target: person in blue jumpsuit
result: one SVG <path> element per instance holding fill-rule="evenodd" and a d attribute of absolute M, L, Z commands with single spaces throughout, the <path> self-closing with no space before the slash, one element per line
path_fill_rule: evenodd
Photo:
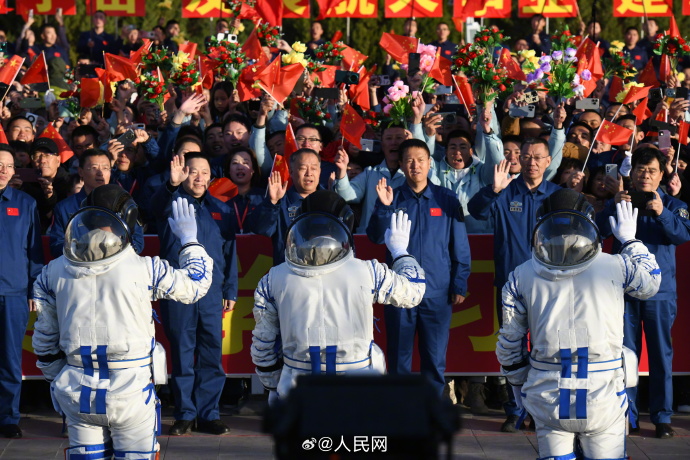
<path fill-rule="evenodd" d="M 33 308 L 32 289 L 33 283 L 43 268 L 43 259 L 40 220 L 35 200 L 27 194 L 7 186 L 15 173 L 13 148 L 6 144 L 0 144 L 0 232 L 3 237 L 3 248 L 0 254 L 0 433 L 7 438 L 22 438 L 22 431 L 19 426 L 20 414 L 19 408 L 22 379 L 22 345 L 29 319 L 29 310 Z"/>
<path fill-rule="evenodd" d="M 245 232 L 252 232 L 272 238 L 274 267 L 285 261 L 285 239 L 288 228 L 296 216 L 302 201 L 305 197 L 317 190 L 319 186 L 319 176 L 321 172 L 321 160 L 317 152 L 308 148 L 302 148 L 293 153 L 289 159 L 289 171 L 293 186 L 288 188 L 287 182 L 283 184 L 279 172 L 274 172 L 269 178 L 268 192 L 266 198 L 247 216 Z"/>
<path fill-rule="evenodd" d="M 416 258 L 425 271 L 427 285 L 423 300 L 416 308 L 400 309 L 388 305 L 384 306 L 386 327 L 388 368 L 391 374 L 410 374 L 415 334 L 419 335 L 419 350 L 422 374 L 427 376 L 441 396 L 445 384 L 444 375 L 449 332 L 453 306 L 463 302 L 467 291 L 467 283 L 470 272 L 470 249 L 461 206 L 456 194 L 448 189 L 430 183 L 428 175 L 431 164 L 431 155 L 426 142 L 411 138 L 400 144 L 400 166 L 406 178 L 406 182 L 394 190 L 383 177 L 377 185 L 378 199 L 367 228 L 367 235 L 374 243 L 382 244 L 393 212 L 402 209 L 409 215 L 412 225 L 408 252 Z M 388 262 L 393 261 L 387 251 Z"/>
<path fill-rule="evenodd" d="M 656 147 L 644 147 L 635 151 L 632 156 L 631 184 L 633 192 L 647 192 L 653 195 L 653 199 L 643 203 L 639 213 L 636 237 L 644 243 L 655 256 L 661 270 L 661 285 L 657 294 L 645 301 L 626 296 L 625 313 L 624 345 L 640 355 L 642 348 L 642 329 L 645 334 L 649 366 L 649 409 L 651 421 L 656 425 L 656 436 L 663 439 L 670 438 L 675 434 L 670 424 L 671 420 L 673 399 L 672 372 L 673 349 L 671 339 L 671 330 L 677 311 L 675 247 L 690 240 L 690 223 L 687 205 L 664 192 L 659 186 L 665 172 L 666 158 Z M 596 222 L 603 236 L 612 234 L 608 217 L 615 214 L 615 203 L 621 200 L 637 202 L 632 191 L 620 191 L 613 199 L 608 201 L 604 210 L 597 215 Z M 630 410 L 631 432 L 639 431 L 639 411 L 636 403 L 637 387 L 627 388 Z M 613 252 L 618 252 L 620 244 L 614 241 Z"/>
<path fill-rule="evenodd" d="M 73 214 L 77 212 L 86 198 L 96 187 L 110 183 L 111 175 L 111 156 L 109 152 L 97 149 L 87 149 L 80 158 L 78 172 L 84 183 L 82 189 L 77 193 L 58 202 L 53 211 L 53 220 L 48 230 L 51 256 L 55 259 L 63 254 L 65 228 Z M 133 238 L 133 247 L 139 255 L 144 247 L 143 228 L 137 224 Z"/>
<path fill-rule="evenodd" d="M 169 261 L 177 269 L 180 243 L 171 230 L 166 217 L 170 214 L 173 201 L 179 197 L 185 198 L 195 207 L 198 227 L 198 240 L 207 250 L 214 262 L 212 285 L 205 297 L 191 306 L 172 301 L 161 301 L 161 310 L 164 328 L 170 344 L 173 369 L 171 386 L 175 400 L 174 423 L 169 432 L 173 436 L 185 435 L 191 428 L 196 418 L 196 431 L 219 435 L 229 432 L 227 425 L 220 420 L 219 402 L 226 378 L 222 363 L 222 322 L 223 312 L 232 310 L 236 301 L 238 288 L 235 237 L 233 226 L 234 215 L 226 204 L 206 192 L 212 175 L 209 159 L 201 153 L 189 153 L 183 157 L 178 155 L 171 160 L 170 180 L 157 191 L 151 200 L 161 243 L 161 257 Z"/>
<path fill-rule="evenodd" d="M 509 175 L 510 163 L 505 160 L 495 167 L 493 183 L 482 188 L 469 200 L 467 207 L 469 212 L 476 220 L 492 220 L 494 230 L 494 252 L 495 272 L 494 285 L 500 290 L 496 300 L 496 310 L 499 326 L 502 322 L 502 305 L 500 291 L 505 284 L 510 273 L 518 266 L 531 258 L 531 238 L 536 222 L 537 211 L 546 198 L 561 187 L 544 179 L 544 174 L 551 161 L 548 143 L 544 139 L 536 138 L 523 142 L 519 159 L 522 171 L 519 175 Z M 508 391 L 508 400 L 503 406 L 508 419 L 502 424 L 501 432 L 516 432 L 520 411 L 515 402 L 512 392 Z"/>

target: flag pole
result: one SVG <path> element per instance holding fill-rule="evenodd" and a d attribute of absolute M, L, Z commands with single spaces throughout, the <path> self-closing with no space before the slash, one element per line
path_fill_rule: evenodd
<path fill-rule="evenodd" d="M 591 142 L 590 145 L 587 155 L 583 164 L 583 169 L 580 171 L 584 172 L 589 157 L 593 148 L 593 146 L 597 138 L 598 134 L 601 129 L 602 125 L 603 127 L 603 121 L 602 123 L 597 130 L 594 137 Z"/>
<path fill-rule="evenodd" d="M 47 61 L 45 57 L 45 51 L 42 51 L 43 58 L 44 62 L 46 65 L 46 77 L 47 79 L 48 87 L 50 90 L 51 85 L 50 84 L 49 74 L 48 70 Z"/>

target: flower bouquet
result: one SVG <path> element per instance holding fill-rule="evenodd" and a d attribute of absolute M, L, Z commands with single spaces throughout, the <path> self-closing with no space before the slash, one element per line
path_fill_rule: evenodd
<path fill-rule="evenodd" d="M 578 44 L 578 39 L 570 32 L 568 27 L 566 26 L 564 30 L 559 34 L 557 30 L 551 37 L 551 47 L 552 51 L 564 51 L 570 48 L 577 48 Z"/>
<path fill-rule="evenodd" d="M 166 88 L 160 77 L 159 70 L 149 73 L 143 73 L 134 81 L 137 85 L 137 90 L 138 94 L 145 98 L 146 101 L 150 102 L 162 107 L 164 102 L 164 97 L 167 92 Z"/>
<path fill-rule="evenodd" d="M 296 108 L 300 119 L 301 117 L 305 122 L 317 125 L 325 125 L 326 122 L 331 119 L 331 115 L 317 98 L 306 98 L 302 96 L 296 96 L 293 100 L 289 101 L 288 106 L 292 108 Z"/>
<path fill-rule="evenodd" d="M 370 126 L 375 130 L 379 129 L 386 118 L 384 114 L 380 112 L 376 112 L 372 110 L 363 111 L 362 116 L 365 123 Z"/>
<path fill-rule="evenodd" d="M 314 49 L 315 60 L 324 65 L 339 65 L 343 58 L 342 51 L 346 49 L 342 42 L 336 42 L 335 44 L 331 42 L 328 42 Z"/>
<path fill-rule="evenodd" d="M 256 4 L 256 0 L 225 0 L 225 9 L 230 10 L 233 18 L 241 18 L 242 14 L 249 8 L 254 8 Z"/>
<path fill-rule="evenodd" d="M 240 72 L 247 64 L 246 56 L 238 43 L 225 40 L 219 40 L 215 37 L 211 37 L 207 49 L 205 53 L 207 57 L 215 61 L 219 64 L 214 71 L 214 75 L 218 81 L 229 81 L 236 85 Z"/>
<path fill-rule="evenodd" d="M 631 81 L 635 78 L 637 71 L 633 65 L 630 56 L 624 54 L 621 50 L 617 49 L 612 45 L 609 50 L 610 57 L 604 59 L 603 66 L 605 70 L 604 77 L 609 79 L 616 75 L 625 82 Z"/>
<path fill-rule="evenodd" d="M 492 61 L 492 55 L 482 46 L 478 46 L 475 42 L 458 49 L 458 53 L 453 58 L 452 71 L 461 71 L 467 76 L 468 80 L 481 103 L 484 104 L 494 100 L 500 92 L 507 90 L 506 83 L 508 83 L 507 74 L 505 69 L 497 67 Z"/>
<path fill-rule="evenodd" d="M 160 49 L 156 50 L 150 51 L 142 55 L 142 63 L 144 67 L 143 71 L 154 71 L 158 68 L 165 72 L 169 72 L 172 67 L 172 60 L 168 53 L 168 49 Z"/>
<path fill-rule="evenodd" d="M 388 88 L 387 94 L 382 100 L 386 104 L 383 108 L 383 112 L 388 118 L 391 124 L 401 124 L 407 127 L 407 120 L 414 115 L 412 108 L 412 99 L 417 94 L 411 94 L 408 86 L 404 84 L 401 80 L 397 80 L 393 85 Z"/>
<path fill-rule="evenodd" d="M 275 47 L 280 39 L 280 27 L 275 27 L 271 26 L 268 22 L 262 22 L 256 26 L 257 30 L 257 35 L 262 45 L 270 47 Z"/>
<path fill-rule="evenodd" d="M 589 80 L 592 78 L 590 70 L 584 69 L 579 76 L 577 72 L 577 59 L 575 56 L 578 51 L 574 48 L 566 48 L 566 50 L 556 50 L 548 55 L 544 55 L 539 58 L 539 68 L 527 75 L 527 83 L 534 86 L 542 85 L 548 91 L 548 95 L 554 97 L 558 103 L 561 98 L 567 99 L 584 94 L 585 88 L 582 84 L 582 80 Z"/>
<path fill-rule="evenodd" d="M 186 53 L 180 52 L 173 59 L 173 63 L 172 70 L 170 74 L 170 79 L 178 88 L 185 90 L 189 89 L 199 84 L 200 73 L 194 60 L 190 60 L 188 55 Z"/>
<path fill-rule="evenodd" d="M 676 73 L 679 59 L 690 54 L 690 47 L 684 38 L 672 36 L 664 34 L 657 34 L 653 42 L 653 53 L 662 57 L 662 67 L 660 70 L 660 78 L 664 79 L 663 74 L 664 74 L 670 71 Z M 663 58 L 667 58 L 670 66 L 669 70 L 663 68 Z"/>

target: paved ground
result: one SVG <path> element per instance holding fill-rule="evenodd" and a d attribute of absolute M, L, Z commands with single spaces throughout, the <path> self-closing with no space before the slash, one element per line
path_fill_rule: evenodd
<path fill-rule="evenodd" d="M 226 436 L 210 436 L 196 433 L 181 437 L 160 436 L 159 441 L 161 448 L 161 459 L 167 460 L 220 459 L 273 459 L 273 442 L 271 437 L 261 432 L 261 417 L 257 415 L 229 415 L 229 411 L 221 417 L 233 430 Z M 512 434 L 505 434 L 498 431 L 503 418 L 497 411 L 485 416 L 472 416 L 461 406 L 457 406 L 461 413 L 462 429 L 454 436 L 453 459 L 489 459 L 532 460 L 537 457 L 535 434 L 528 431 Z M 64 458 L 63 449 L 68 446 L 68 441 L 60 436 L 61 420 L 50 409 L 43 408 L 29 413 L 21 420 L 21 426 L 24 431 L 24 438 L 19 440 L 0 439 L 0 459 L 41 459 Z M 674 427 L 678 436 L 670 440 L 655 439 L 652 425 L 647 417 L 643 417 L 640 435 L 630 436 L 628 452 L 632 459 L 690 459 L 690 414 L 674 417 Z M 164 435 L 172 422 L 172 415 L 168 412 L 164 417 Z M 367 454 L 360 457 L 366 459 Z"/>

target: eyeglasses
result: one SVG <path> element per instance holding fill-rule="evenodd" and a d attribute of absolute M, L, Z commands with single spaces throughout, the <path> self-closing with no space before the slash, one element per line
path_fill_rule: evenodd
<path fill-rule="evenodd" d="M 38 160 L 44 157 L 60 156 L 59 155 L 59 153 L 38 152 L 37 152 L 32 155 L 32 158 Z"/>
<path fill-rule="evenodd" d="M 524 155 L 520 155 L 520 160 L 526 162 L 530 162 L 534 160 L 538 162 L 541 160 L 548 158 L 547 156 L 540 156 Z"/>
<path fill-rule="evenodd" d="M 322 141 L 321 140 L 317 138 L 309 138 L 302 136 L 298 136 L 295 138 L 296 142 L 301 143 L 306 142 L 310 144 L 318 143 Z"/>
<path fill-rule="evenodd" d="M 656 169 L 638 168 L 636 168 L 632 171 L 637 175 L 642 176 L 647 175 L 654 176 L 658 174 L 659 174 L 660 170 Z"/>
<path fill-rule="evenodd" d="M 13 164 L 8 164 L 0 163 L 0 169 L 10 169 L 14 170 L 15 169 L 15 165 Z"/>
<path fill-rule="evenodd" d="M 106 165 L 92 165 L 85 168 L 83 168 L 87 171 L 93 171 L 95 172 L 100 170 L 101 171 L 107 171 L 111 169 L 111 167 Z"/>

